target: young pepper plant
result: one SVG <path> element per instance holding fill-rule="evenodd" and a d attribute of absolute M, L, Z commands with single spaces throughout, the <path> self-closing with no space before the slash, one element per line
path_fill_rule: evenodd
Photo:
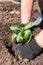
<path fill-rule="evenodd" d="M 34 22 L 30 22 L 29 24 L 25 24 L 24 27 L 20 27 L 16 25 L 12 25 L 10 26 L 10 30 L 15 31 L 15 30 L 19 32 L 17 33 L 13 33 L 11 37 L 12 43 L 15 39 L 17 43 L 23 43 L 24 42 L 29 43 L 32 38 L 32 33 L 30 29 L 31 28 L 36 25 L 35 24 Z"/>

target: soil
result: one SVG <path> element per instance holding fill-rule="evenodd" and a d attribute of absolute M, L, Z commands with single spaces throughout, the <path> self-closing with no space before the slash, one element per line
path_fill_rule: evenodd
<path fill-rule="evenodd" d="M 21 8 L 20 4 L 18 5 L 19 4 L 14 4 L 11 2 L 5 2 L 7 3 L 3 2 L 4 3 L 0 2 L 0 65 L 43 65 L 43 53 L 42 53 L 34 59 L 33 60 L 25 59 L 20 58 L 16 57 L 15 52 L 17 45 L 17 43 L 16 45 L 14 41 L 12 44 L 11 40 L 11 36 L 12 32 L 9 28 L 9 27 L 11 24 L 15 24 L 19 25 L 21 23 L 20 14 L 21 14 L 20 11 L 20 6 Z M 39 15 L 38 6 L 36 8 L 37 3 L 35 2 L 34 2 L 32 14 L 31 21 L 32 21 L 36 20 Z M 33 29 L 32 33 L 33 31 L 33 36 L 36 36 L 41 30 L 41 28 L 39 27 L 33 28 Z"/>

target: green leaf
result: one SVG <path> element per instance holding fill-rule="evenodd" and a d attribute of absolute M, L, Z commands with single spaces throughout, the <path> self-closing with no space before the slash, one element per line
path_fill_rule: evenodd
<path fill-rule="evenodd" d="M 24 30 L 24 38 L 25 42 L 28 42 L 29 43 L 32 37 L 32 34 L 30 30 L 26 30 L 25 32 Z"/>
<path fill-rule="evenodd" d="M 17 34 L 13 33 L 11 37 L 12 43 L 17 36 Z"/>
<path fill-rule="evenodd" d="M 20 27 L 19 30 L 21 33 L 25 30 L 24 29 L 23 27 Z"/>
<path fill-rule="evenodd" d="M 19 33 L 18 34 L 16 39 L 17 43 L 22 43 L 23 42 L 23 38 L 21 34 L 21 32 Z"/>
<path fill-rule="evenodd" d="M 19 30 L 19 27 L 16 25 L 12 25 L 10 26 L 10 30 L 13 30 L 11 31 L 15 30 Z"/>
<path fill-rule="evenodd" d="M 32 28 L 34 25 L 35 27 L 35 22 L 30 22 L 30 23 L 25 25 L 24 28 L 24 30 Z"/>
<path fill-rule="evenodd" d="M 16 25 L 11 25 L 10 28 L 10 30 L 14 31 L 15 30 L 19 30 L 21 32 L 25 31 L 24 30 L 24 28 L 23 27 L 19 27 Z"/>

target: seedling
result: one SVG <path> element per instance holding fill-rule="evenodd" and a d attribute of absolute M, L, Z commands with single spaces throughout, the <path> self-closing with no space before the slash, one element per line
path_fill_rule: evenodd
<path fill-rule="evenodd" d="M 32 33 L 30 29 L 30 28 L 34 26 L 34 22 L 30 22 L 29 24 L 24 25 L 24 27 L 20 27 L 16 25 L 12 25 L 10 26 L 10 30 L 14 31 L 18 31 L 18 33 L 13 33 L 11 37 L 12 43 L 15 39 L 17 43 L 25 43 L 23 42 L 29 43 L 32 38 Z"/>
<path fill-rule="evenodd" d="M 29 43 L 32 38 L 32 33 L 30 29 L 31 28 L 35 26 L 39 25 L 42 20 L 42 18 L 38 17 L 36 21 L 34 22 L 30 22 L 29 24 L 25 24 L 24 27 L 20 27 L 16 25 L 12 25 L 10 26 L 10 30 L 14 31 L 18 31 L 18 33 L 13 33 L 11 37 L 12 43 L 15 39 L 17 43 L 25 43 L 23 42 Z"/>

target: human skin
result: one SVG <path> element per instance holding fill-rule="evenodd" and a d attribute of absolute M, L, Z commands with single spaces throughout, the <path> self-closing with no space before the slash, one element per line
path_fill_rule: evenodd
<path fill-rule="evenodd" d="M 43 30 L 41 30 L 41 31 L 35 38 L 36 41 L 38 45 L 42 48 L 43 48 Z"/>
<path fill-rule="evenodd" d="M 33 0 L 21 0 L 21 23 L 25 24 L 28 23 L 29 23 L 31 15 L 32 8 Z"/>
<path fill-rule="evenodd" d="M 31 15 L 32 8 L 33 0 L 21 0 L 21 23 L 22 23 L 24 24 L 29 23 Z M 35 38 L 36 41 L 39 46 L 43 48 L 43 29 Z M 38 0 L 38 1 L 41 11 L 43 11 L 43 0 Z"/>
<path fill-rule="evenodd" d="M 41 31 L 35 38 L 36 41 L 38 45 L 42 48 L 43 48 L 43 30 L 41 30 Z M 43 11 L 43 0 L 38 0 L 38 1 L 41 11 Z M 42 22 L 43 22 L 43 21 L 42 20 Z"/>
<path fill-rule="evenodd" d="M 29 23 L 31 16 L 32 7 L 33 3 L 33 0 L 21 0 L 21 23 L 22 23 L 24 24 Z M 38 1 L 41 11 L 43 10 L 43 0 L 38 0 Z"/>

